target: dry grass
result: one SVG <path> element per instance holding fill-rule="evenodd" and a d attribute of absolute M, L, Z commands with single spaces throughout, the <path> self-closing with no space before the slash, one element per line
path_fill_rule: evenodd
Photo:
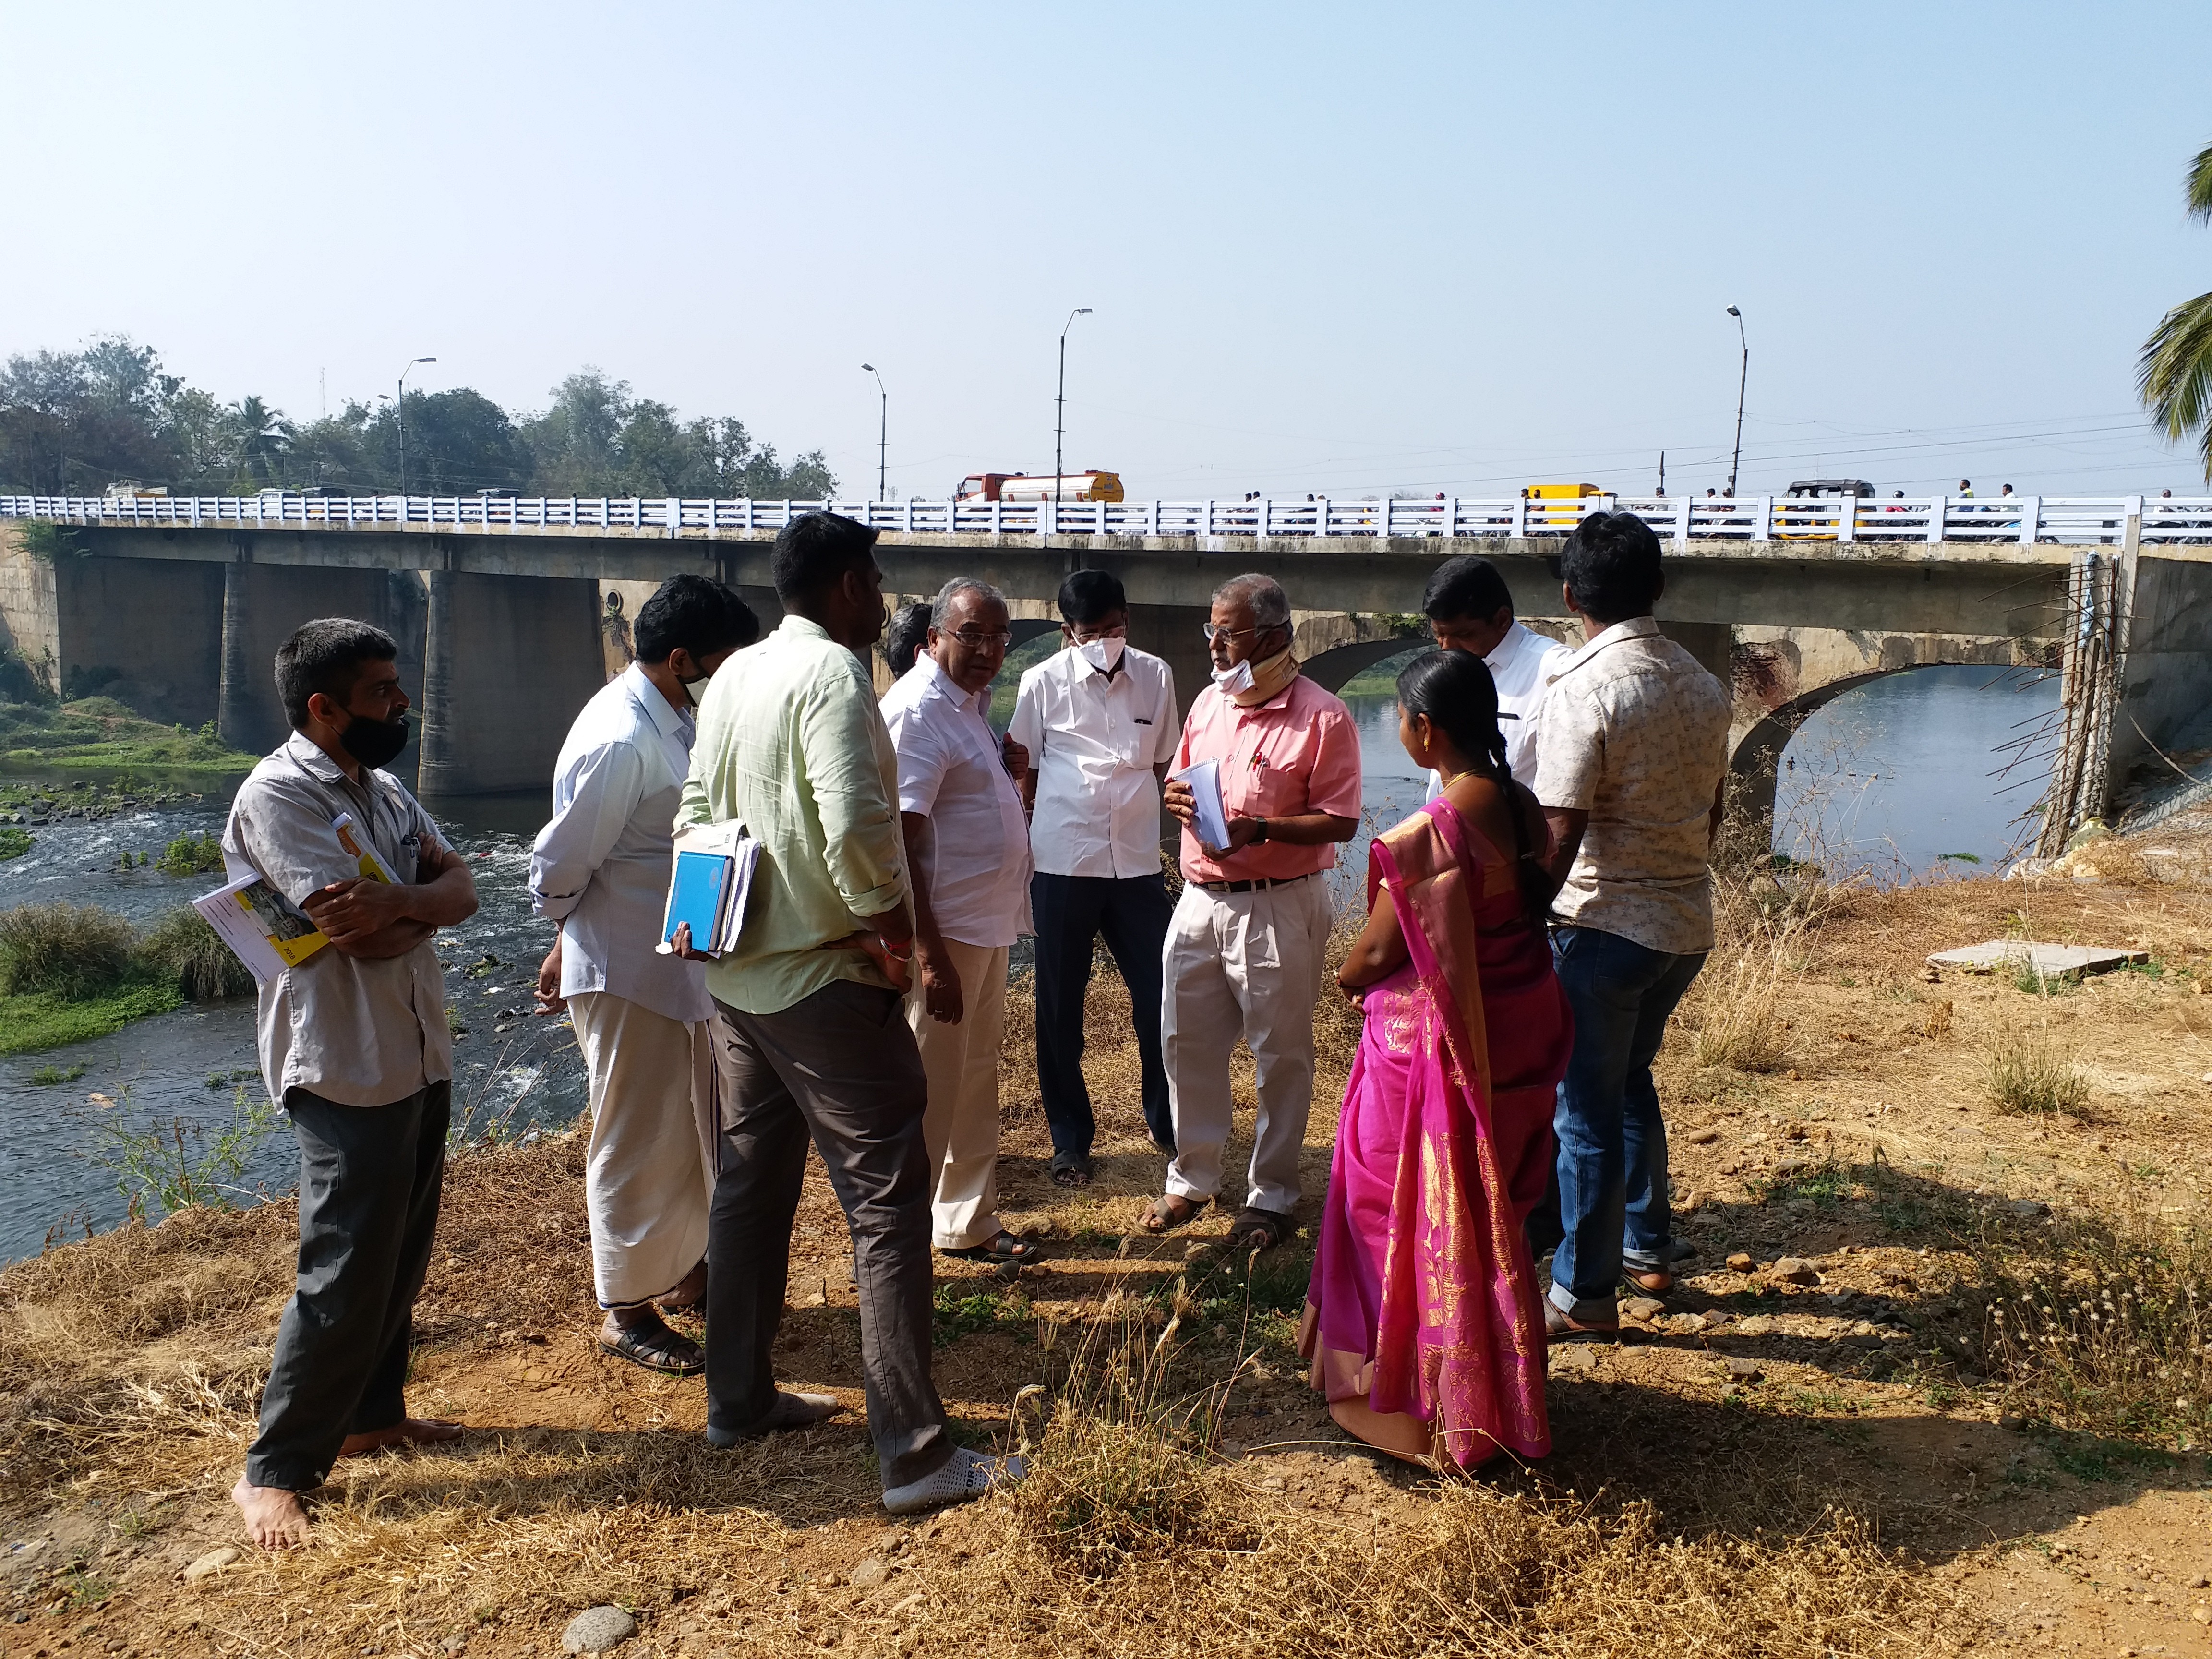
<path fill-rule="evenodd" d="M 2089 1098 L 2088 1084 L 2069 1048 L 2053 1040 L 2046 1026 L 2018 1026 L 2007 1024 L 1999 1025 L 1988 1045 L 1985 1063 L 1985 1087 L 1990 1103 L 2002 1112 L 2027 1115 L 2067 1113 L 2078 1118 L 2087 1115 Z"/>
<path fill-rule="evenodd" d="M 2013 1409 L 2055 1426 L 2186 1450 L 2212 1439 L 2212 1212 L 2201 1201 L 2161 1206 L 2158 1192 L 2123 1171 L 2115 1208 L 2103 1214 L 2061 1216 L 2045 1226 L 1984 1235 L 1978 1249 L 1988 1297 L 1984 1338 L 1990 1370 L 2002 1379 Z"/>

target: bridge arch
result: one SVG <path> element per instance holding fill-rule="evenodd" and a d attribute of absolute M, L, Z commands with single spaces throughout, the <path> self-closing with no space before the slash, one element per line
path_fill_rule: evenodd
<path fill-rule="evenodd" d="M 1731 731 L 1729 773 L 1732 810 L 1759 847 L 1771 844 L 1780 771 L 1789 743 L 1813 715 L 1849 691 L 1881 679 L 1921 668 L 1939 666 L 2053 667 L 2052 646 L 2036 639 L 1947 635 L 1870 634 L 1856 630 L 1743 629 L 1731 656 L 1736 719 Z"/>

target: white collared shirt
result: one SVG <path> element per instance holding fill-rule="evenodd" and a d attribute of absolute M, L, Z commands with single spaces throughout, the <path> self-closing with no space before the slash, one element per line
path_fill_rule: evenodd
<path fill-rule="evenodd" d="M 881 699 L 882 712 L 896 755 L 899 811 L 928 817 L 932 832 L 920 877 L 939 933 L 950 940 L 990 948 L 1011 945 L 1019 935 L 1032 931 L 1028 898 L 1031 866 L 1025 818 L 1018 793 L 1005 769 L 999 741 L 984 714 L 989 691 L 968 694 L 953 682 L 926 652 Z"/>
<path fill-rule="evenodd" d="M 1516 781 L 1534 789 L 1539 758 L 1539 712 L 1552 678 L 1562 671 L 1573 654 L 1572 648 L 1530 629 L 1516 619 L 1493 650 L 1483 659 L 1496 687 L 1509 768 Z M 1441 779 L 1431 771 L 1429 798 L 1432 799 L 1441 792 Z"/>
<path fill-rule="evenodd" d="M 1154 874 L 1160 869 L 1161 800 L 1154 766 L 1172 762 L 1180 736 L 1171 670 L 1162 659 L 1125 647 L 1118 672 L 1109 677 L 1070 647 L 1023 673 L 1009 735 L 1027 750 L 1036 778 L 1030 842 L 1037 870 L 1054 875 L 1122 878 Z"/>
<path fill-rule="evenodd" d="M 673 862 L 673 827 L 695 736 L 693 714 L 673 708 L 635 663 L 593 696 L 574 721 L 556 760 L 552 819 L 538 835 L 532 854 L 530 885 L 535 913 L 562 921 L 564 942 L 561 994 L 607 991 L 669 1018 L 690 1023 L 711 1018 L 714 1012 L 701 965 L 658 951 Z"/>

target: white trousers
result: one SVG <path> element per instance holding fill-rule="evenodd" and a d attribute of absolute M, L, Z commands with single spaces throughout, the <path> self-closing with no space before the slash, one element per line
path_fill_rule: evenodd
<path fill-rule="evenodd" d="M 925 1148 L 933 1176 L 933 1247 L 963 1249 L 986 1243 L 1003 1230 L 997 1212 L 996 1170 L 1000 1129 L 999 1069 L 1009 951 L 947 939 L 945 945 L 961 983 L 964 1017 L 955 1025 L 931 1019 L 923 1008 L 918 971 L 907 1010 L 927 1079 L 927 1102 L 923 1127 Z"/>
<path fill-rule="evenodd" d="M 1251 1206 L 1288 1215 L 1300 1196 L 1299 1166 L 1310 1105 L 1315 1066 L 1314 1017 L 1334 915 L 1324 876 L 1241 894 L 1217 894 L 1187 883 L 1170 921 L 1164 951 L 1162 1041 L 1177 1151 L 1166 1176 L 1165 1190 L 1188 1198 L 1212 1199 L 1223 1187 L 1223 1150 L 1232 1125 L 1231 1054 L 1240 1034 L 1255 1056 L 1259 1103 L 1247 1201 Z"/>
<path fill-rule="evenodd" d="M 668 1294 L 704 1259 L 715 1160 L 714 1087 L 710 1023 L 676 1021 L 609 992 L 590 992 L 569 996 L 568 1006 L 588 1071 L 592 1127 L 587 1154 L 586 1191 L 597 1299 L 604 1309 L 633 1308 Z"/>

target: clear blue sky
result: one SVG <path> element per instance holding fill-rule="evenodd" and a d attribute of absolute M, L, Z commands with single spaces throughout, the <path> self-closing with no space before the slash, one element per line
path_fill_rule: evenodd
<path fill-rule="evenodd" d="M 2190 98 L 2212 44 L 2212 8 L 2155 4 L 989 6 L 650 4 L 106 5 L 87 2 L 0 11 L 0 140 L 10 203 L 0 281 L 0 353 L 126 331 L 223 398 L 258 392 L 298 416 L 386 388 L 410 356 L 439 356 L 410 386 L 471 386 L 522 410 L 585 362 L 692 413 L 734 413 L 787 453 L 821 447 L 849 489 L 874 478 L 877 363 L 890 389 L 890 482 L 904 494 L 943 495 L 969 470 L 1050 468 L 1055 337 L 1071 306 L 1068 463 L 1120 469 L 1133 497 L 1437 490 L 1487 495 L 1548 478 L 1648 491 L 1663 447 L 1674 489 L 1723 482 L 1736 394 L 1735 303 L 1751 331 L 1746 493 L 1825 472 L 1919 493 L 1971 476 L 1982 494 L 2202 490 L 2196 468 L 2148 433 L 2131 392 L 2135 351 L 2166 307 L 2212 286 L 2212 234 L 2181 214 L 2183 169 L 2212 133 L 2212 102 Z"/>

